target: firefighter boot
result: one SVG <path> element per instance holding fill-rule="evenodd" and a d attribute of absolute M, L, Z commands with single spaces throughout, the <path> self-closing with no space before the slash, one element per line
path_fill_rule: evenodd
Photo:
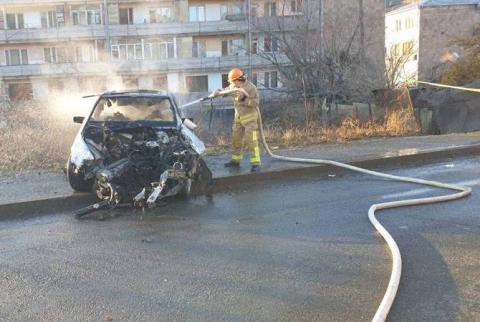
<path fill-rule="evenodd" d="M 261 169 L 260 170 L 260 165 L 252 165 L 251 170 L 252 173 L 259 173 Z"/>

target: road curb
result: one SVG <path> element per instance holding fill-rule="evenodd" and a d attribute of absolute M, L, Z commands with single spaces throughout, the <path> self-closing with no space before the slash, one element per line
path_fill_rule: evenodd
<path fill-rule="evenodd" d="M 33 215 L 46 213 L 63 212 L 77 209 L 95 202 L 95 198 L 92 194 L 84 193 L 76 193 L 70 196 L 64 196 L 23 202 L 4 204 L 0 205 L 0 219 L 19 218 L 26 216 L 30 217 Z M 342 169 L 329 165 L 322 165 L 306 164 L 297 167 L 256 173 L 234 174 L 229 176 L 214 178 L 214 192 L 220 192 L 225 191 L 242 184 L 256 183 L 271 180 L 320 175 L 334 172 L 339 173 L 347 172 L 348 170 Z M 437 160 L 480 153 L 480 143 L 475 145 L 459 146 L 450 148 L 425 151 L 404 155 L 380 157 L 361 160 L 354 160 L 347 163 L 355 166 L 365 168 L 392 167 L 391 166 L 420 164 Z"/>
<path fill-rule="evenodd" d="M 381 167 L 388 167 L 402 165 L 409 165 L 420 164 L 442 159 L 446 159 L 452 157 L 465 156 L 480 153 L 480 143 L 474 145 L 460 146 L 444 149 L 439 149 L 423 151 L 416 153 L 404 155 L 388 156 L 380 158 L 375 158 L 359 160 L 354 160 L 347 163 L 358 167 L 370 169 Z M 220 192 L 230 188 L 235 185 L 278 179 L 284 179 L 294 177 L 301 177 L 334 173 L 343 173 L 348 172 L 348 170 L 329 165 L 304 164 L 303 166 L 253 174 L 250 173 L 228 176 L 215 179 L 215 191 Z"/>

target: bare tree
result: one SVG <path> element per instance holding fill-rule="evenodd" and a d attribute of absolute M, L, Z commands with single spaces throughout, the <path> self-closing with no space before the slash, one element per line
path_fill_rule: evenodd
<path fill-rule="evenodd" d="M 310 121 L 310 107 L 314 105 L 320 107 L 326 101 L 329 113 L 337 101 L 356 99 L 363 100 L 370 95 L 374 75 L 370 75 L 371 69 L 365 54 L 365 40 L 363 0 L 356 2 L 359 11 L 353 13 L 352 17 L 340 16 L 352 10 L 334 10 L 333 14 L 324 14 L 323 1 L 312 1 L 304 0 L 302 14 L 293 15 L 287 11 L 288 1 L 282 1 L 276 17 L 265 17 L 254 20 L 255 27 L 265 39 L 263 46 L 258 46 L 256 54 L 270 62 L 277 70 L 284 86 L 281 91 L 304 100 L 306 122 Z"/>
<path fill-rule="evenodd" d="M 401 46 L 400 44 L 392 45 L 387 51 L 386 58 L 385 71 L 386 87 L 390 89 L 398 88 L 402 86 L 414 83 L 416 79 L 416 71 L 408 71 L 407 65 L 412 62 L 417 54 L 415 47 L 412 43 L 406 43 Z"/>

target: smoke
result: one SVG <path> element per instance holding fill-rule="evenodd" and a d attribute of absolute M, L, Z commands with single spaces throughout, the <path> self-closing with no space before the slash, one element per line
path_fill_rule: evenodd
<path fill-rule="evenodd" d="M 66 122 L 72 122 L 73 116 L 82 116 L 87 117 L 91 111 L 98 97 L 97 96 L 91 97 L 83 98 L 80 93 L 51 93 L 46 104 L 46 111 L 48 114 L 49 118 L 55 119 L 59 121 Z"/>

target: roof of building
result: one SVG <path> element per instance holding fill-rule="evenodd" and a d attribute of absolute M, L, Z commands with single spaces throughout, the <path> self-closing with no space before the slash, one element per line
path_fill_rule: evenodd
<path fill-rule="evenodd" d="M 422 0 L 420 3 L 420 7 L 426 7 L 445 6 L 468 5 L 480 5 L 480 0 Z"/>

